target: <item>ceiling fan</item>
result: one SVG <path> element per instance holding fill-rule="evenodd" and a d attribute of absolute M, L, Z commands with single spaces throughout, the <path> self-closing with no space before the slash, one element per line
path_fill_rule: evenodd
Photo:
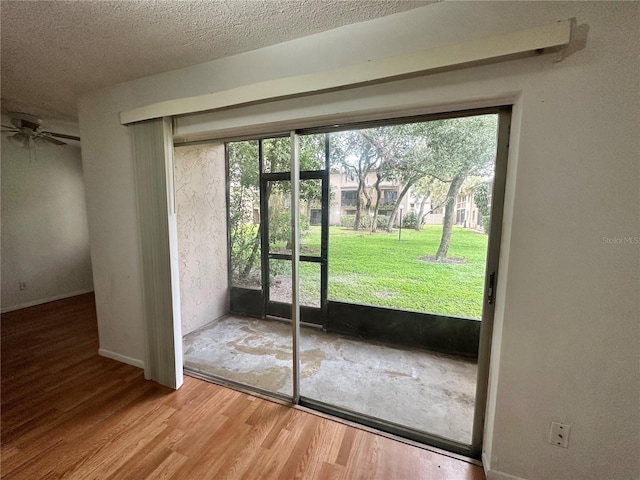
<path fill-rule="evenodd" d="M 13 133 L 7 138 L 10 142 L 17 146 L 29 148 L 34 145 L 49 143 L 57 145 L 65 145 L 68 143 L 58 139 L 79 141 L 80 137 L 53 132 L 39 130 L 43 122 L 33 115 L 24 113 L 9 113 L 12 126 L 1 125 L 3 133 L 8 132 Z"/>

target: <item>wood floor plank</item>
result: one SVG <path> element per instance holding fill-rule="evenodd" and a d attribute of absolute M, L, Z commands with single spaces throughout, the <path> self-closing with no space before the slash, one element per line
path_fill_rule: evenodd
<path fill-rule="evenodd" d="M 281 478 L 279 474 L 291 452 L 306 428 L 305 421 L 309 419 L 298 417 L 295 410 L 287 409 L 288 410 L 279 412 L 282 416 L 269 433 L 269 437 L 272 439 L 268 444 L 268 448 L 264 448 L 265 442 L 263 442 L 260 448 L 254 454 L 244 473 L 244 478 L 258 478 L 262 475 L 266 478 Z M 291 425 L 295 423 L 294 417 L 300 419 L 297 423 L 297 428 L 291 428 Z"/>
<path fill-rule="evenodd" d="M 156 468 L 152 471 L 148 477 L 149 479 L 158 480 L 167 480 L 174 477 L 183 470 L 190 460 L 189 457 L 180 454 L 174 451 L 171 451 Z"/>
<path fill-rule="evenodd" d="M 71 469 L 64 473 L 61 478 L 107 478 L 111 475 L 122 465 L 134 456 L 140 454 L 146 445 L 158 437 L 163 438 L 167 433 L 168 426 L 165 421 L 176 411 L 161 404 L 134 422 L 124 431 L 114 439 L 100 446 L 91 456 L 84 458 Z"/>
<path fill-rule="evenodd" d="M 309 464 L 314 452 L 316 451 L 318 438 L 321 432 L 321 426 L 323 419 L 318 417 L 306 420 L 302 433 L 298 438 L 294 446 L 290 449 L 290 453 L 280 473 L 281 478 L 289 478 L 296 479 L 303 478 L 302 476 Z"/>
<path fill-rule="evenodd" d="M 302 478 L 317 478 L 322 475 L 323 466 L 327 463 L 333 464 L 337 456 L 343 434 L 347 427 L 340 423 L 329 421 L 324 421 L 319 426 L 317 432 L 318 432 L 317 445 L 321 447 L 322 454 L 311 455 L 308 465 L 302 472 Z M 341 466 L 340 471 L 345 469 Z"/>
<path fill-rule="evenodd" d="M 341 441 L 340 448 L 337 455 L 335 462 L 339 465 L 346 466 L 351 453 L 351 452 L 355 437 L 359 430 L 353 429 L 347 429 L 344 434 Z"/>
<path fill-rule="evenodd" d="M 344 466 L 325 462 L 323 462 L 321 467 L 316 476 L 310 478 L 317 480 L 339 480 L 347 478 L 346 475 L 346 469 Z"/>
<path fill-rule="evenodd" d="M 240 478 L 246 478 L 246 473 L 252 464 L 254 456 L 249 453 L 259 451 L 262 443 L 267 435 L 271 432 L 281 415 L 286 414 L 287 407 L 269 402 L 260 402 L 259 406 L 250 416 L 245 423 L 251 426 L 251 428 L 244 440 L 245 445 L 243 449 L 229 456 L 221 465 L 218 471 L 218 477 L 222 480 Z"/>
<path fill-rule="evenodd" d="M 485 480 L 482 467 L 387 438 L 307 412 L 188 377 L 180 390 L 174 391 L 143 379 L 141 370 L 97 355 L 98 345 L 94 298 L 90 294 L 4 314 L 1 318 L 1 388 L 0 465 L 3 480 L 60 479 L 239 479 L 308 479 L 329 480 L 365 478 L 369 480 L 427 479 L 432 480 Z"/>

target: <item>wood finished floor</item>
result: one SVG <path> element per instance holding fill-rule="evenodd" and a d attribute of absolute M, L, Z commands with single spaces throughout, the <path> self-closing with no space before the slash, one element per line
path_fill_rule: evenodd
<path fill-rule="evenodd" d="M 486 478 L 481 467 L 393 440 L 312 414 L 188 377 L 180 390 L 174 391 L 143 379 L 141 370 L 97 355 L 98 346 L 94 299 L 90 294 L 4 314 L 1 323 L 1 475 L 3 479 L 199 479 L 407 479 L 478 480 Z"/>

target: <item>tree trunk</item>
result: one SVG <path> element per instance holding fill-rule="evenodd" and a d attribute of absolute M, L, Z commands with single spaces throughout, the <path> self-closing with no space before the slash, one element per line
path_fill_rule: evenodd
<path fill-rule="evenodd" d="M 355 168 L 358 179 L 358 186 L 356 204 L 356 215 L 354 223 L 354 230 L 359 230 L 362 222 L 362 217 L 363 195 L 368 201 L 367 206 L 370 207 L 371 201 L 369 194 L 366 191 L 366 187 L 367 177 L 372 168 L 376 167 L 376 160 L 372 164 L 371 160 L 375 157 L 376 153 L 372 145 L 369 143 L 363 147 L 364 149 L 360 154 L 357 168 Z"/>
<path fill-rule="evenodd" d="M 389 220 L 387 227 L 387 232 L 391 232 L 396 220 L 398 210 L 401 203 L 404 197 L 411 187 L 420 177 L 416 177 L 410 179 L 404 187 L 399 194 L 391 214 Z"/>
<path fill-rule="evenodd" d="M 430 196 L 430 192 L 427 192 L 422 198 L 417 216 L 416 217 L 416 222 L 415 229 L 416 231 L 420 231 L 422 227 L 423 217 L 425 215 L 424 208 L 427 200 Z"/>
<path fill-rule="evenodd" d="M 366 202 L 365 207 L 367 211 L 370 211 L 372 201 L 371 196 L 368 192 L 367 190 L 368 189 L 363 187 L 363 188 L 362 192 L 365 198 Z"/>
<path fill-rule="evenodd" d="M 356 215 L 354 223 L 354 230 L 359 230 L 361 226 L 362 220 L 362 215 L 363 197 L 367 197 L 365 190 L 366 186 L 366 178 L 368 173 L 368 169 L 363 169 L 361 166 L 358 170 L 358 185 L 356 203 Z"/>
<path fill-rule="evenodd" d="M 261 226 L 259 226 L 254 240 L 254 244 L 250 255 L 246 265 L 241 273 L 240 278 L 243 280 L 247 278 L 252 268 L 255 261 L 259 245 L 260 245 Z"/>
<path fill-rule="evenodd" d="M 461 174 L 460 174 L 453 179 L 448 190 L 443 223 L 443 231 L 440 244 L 435 257 L 436 262 L 446 260 L 451 240 L 452 229 L 453 225 L 456 206 L 456 198 L 466 177 L 466 172 Z"/>
<path fill-rule="evenodd" d="M 360 229 L 361 219 L 361 211 L 362 197 L 362 183 L 360 180 L 359 182 L 356 199 L 356 211 L 354 223 L 354 230 L 357 231 Z"/>
<path fill-rule="evenodd" d="M 379 173 L 377 173 L 377 178 L 376 182 L 374 186 L 376 193 L 376 200 L 374 208 L 374 213 L 372 219 L 371 232 L 377 232 L 377 227 L 378 211 L 381 198 L 381 189 L 380 187 L 382 179 L 382 175 Z"/>

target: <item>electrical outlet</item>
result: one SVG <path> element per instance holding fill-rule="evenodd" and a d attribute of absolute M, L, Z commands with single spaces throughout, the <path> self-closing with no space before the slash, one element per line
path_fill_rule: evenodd
<path fill-rule="evenodd" d="M 570 431 L 570 425 L 556 422 L 552 422 L 551 425 L 549 437 L 549 443 L 553 445 L 559 446 L 564 448 L 568 448 L 569 435 Z"/>
<path fill-rule="evenodd" d="M 28 287 L 26 282 L 19 282 L 19 290 L 24 291 L 25 289 L 26 291 Z"/>

